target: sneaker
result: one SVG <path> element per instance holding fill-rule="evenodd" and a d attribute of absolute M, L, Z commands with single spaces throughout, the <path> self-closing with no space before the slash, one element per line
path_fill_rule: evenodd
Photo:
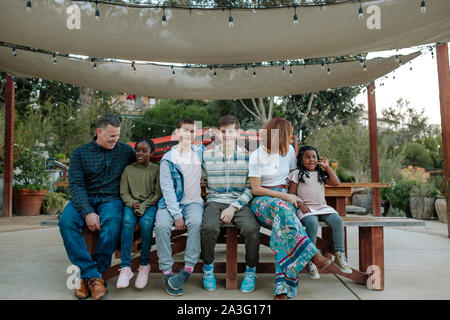
<path fill-rule="evenodd" d="M 143 289 L 147 284 L 148 282 L 148 278 L 150 270 L 150 265 L 148 265 L 144 266 L 140 265 L 138 271 L 138 273 L 137 278 L 135 283 L 135 287 L 139 289 Z"/>
<path fill-rule="evenodd" d="M 316 280 L 320 279 L 320 275 L 318 270 L 316 266 L 310 261 L 306 266 L 307 271 L 309 275 L 311 278 Z"/>
<path fill-rule="evenodd" d="M 169 280 L 175 276 L 174 274 L 171 274 L 164 276 L 163 279 L 165 285 L 166 291 L 169 295 L 175 296 L 179 296 L 183 294 L 183 290 L 181 288 L 177 290 L 172 289 L 168 282 L 169 282 Z"/>
<path fill-rule="evenodd" d="M 120 273 L 117 282 L 117 288 L 124 288 L 128 287 L 130 281 L 134 274 L 131 269 L 130 267 L 124 267 L 120 269 L 119 268 Z"/>
<path fill-rule="evenodd" d="M 216 289 L 216 280 L 214 276 L 213 265 L 213 263 L 209 264 L 205 264 L 203 268 L 203 286 L 205 290 L 212 291 Z"/>
<path fill-rule="evenodd" d="M 253 268 L 247 267 L 246 271 L 244 273 L 244 278 L 241 284 L 240 292 L 247 293 L 254 291 L 255 289 L 256 277 L 256 273 L 255 268 Z"/>
<path fill-rule="evenodd" d="M 191 275 L 192 274 L 183 269 L 181 269 L 179 273 L 168 279 L 168 284 L 173 290 L 177 290 L 181 289 L 183 285 L 188 279 Z"/>
<path fill-rule="evenodd" d="M 348 265 L 346 258 L 345 253 L 338 251 L 337 252 L 336 250 L 335 255 L 334 263 L 337 265 L 341 272 L 348 274 L 352 274 L 352 270 Z"/>

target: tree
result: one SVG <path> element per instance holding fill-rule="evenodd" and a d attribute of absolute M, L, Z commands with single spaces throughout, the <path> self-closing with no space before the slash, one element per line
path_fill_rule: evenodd
<path fill-rule="evenodd" d="M 287 119 L 291 121 L 296 130 L 302 130 L 302 134 L 301 141 L 303 141 L 311 132 L 320 127 L 325 127 L 335 123 L 345 123 L 350 120 L 358 118 L 363 108 L 363 105 L 355 105 L 353 100 L 362 88 L 360 86 L 331 89 L 304 94 L 287 96 L 282 98 L 281 109 Z"/>

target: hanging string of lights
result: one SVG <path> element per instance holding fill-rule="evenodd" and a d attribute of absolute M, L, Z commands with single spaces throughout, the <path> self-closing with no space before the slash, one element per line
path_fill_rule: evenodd
<path fill-rule="evenodd" d="M 62 57 L 85 61 L 89 61 L 94 70 L 97 68 L 97 62 L 102 62 L 130 64 L 132 73 L 137 71 L 136 65 L 142 66 L 149 65 L 170 68 L 170 72 L 172 76 L 176 76 L 175 68 L 182 69 L 207 69 L 217 77 L 217 69 L 231 70 L 234 69 L 243 69 L 247 74 L 249 68 L 253 68 L 252 76 L 256 77 L 256 68 L 260 68 L 277 66 L 281 67 L 281 72 L 286 73 L 286 66 L 289 66 L 289 75 L 292 76 L 293 72 L 292 66 L 320 66 L 321 70 L 326 70 L 328 76 L 332 73 L 330 65 L 341 63 L 359 61 L 364 72 L 367 72 L 366 58 L 364 54 L 360 54 L 352 56 L 340 57 L 329 57 L 313 59 L 304 59 L 280 61 L 261 62 L 257 63 L 233 64 L 181 64 L 177 65 L 153 62 L 142 62 L 130 61 L 107 58 L 92 57 L 88 58 L 76 55 L 66 54 L 55 52 L 13 44 L 6 43 L 0 41 L 0 46 L 10 48 L 13 56 L 17 56 L 17 49 L 45 54 L 51 56 L 54 64 L 57 64 L 57 57 Z M 421 46 L 414 48 L 423 52 L 428 50 L 431 54 L 431 57 L 434 58 L 434 54 L 433 50 L 437 44 Z M 403 63 L 402 59 L 397 50 L 395 57 L 395 61 L 401 66 Z"/>
<path fill-rule="evenodd" d="M 186 5 L 176 5 L 164 3 L 160 5 L 159 3 L 134 3 L 123 1 L 122 2 L 107 0 L 70 0 L 73 2 L 84 2 L 95 3 L 95 19 L 100 21 L 100 15 L 99 4 L 100 4 L 133 8 L 152 9 L 162 9 L 161 24 L 165 26 L 168 22 L 165 12 L 166 8 L 175 9 L 183 9 L 191 11 L 194 10 L 229 10 L 228 25 L 232 29 L 234 25 L 234 20 L 232 14 L 232 9 L 247 10 L 252 10 L 254 14 L 259 10 L 280 9 L 285 8 L 289 9 L 294 7 L 293 25 L 299 25 L 299 17 L 297 13 L 297 7 L 319 7 L 322 11 L 328 6 L 333 6 L 346 4 L 355 2 L 355 0 L 339 0 L 331 2 L 327 0 L 312 0 L 309 2 L 301 2 L 297 3 L 295 0 L 293 4 L 268 5 L 254 4 L 253 6 L 249 6 L 236 4 L 232 6 L 214 6 L 210 4 L 184 6 Z M 358 16 L 360 20 L 364 18 L 364 12 L 362 6 L 362 1 L 370 1 L 368 0 L 359 0 Z M 427 13 L 426 0 L 420 0 L 420 13 Z M 31 13 L 32 1 L 28 0 L 26 7 L 27 12 Z"/>

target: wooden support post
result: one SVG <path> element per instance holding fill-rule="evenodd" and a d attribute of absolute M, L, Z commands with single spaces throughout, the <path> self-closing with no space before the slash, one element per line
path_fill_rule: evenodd
<path fill-rule="evenodd" d="M 238 233 L 237 229 L 232 227 L 228 227 L 226 231 L 227 242 L 226 243 L 226 290 L 237 290 L 237 258 L 238 240 L 237 242 Z"/>
<path fill-rule="evenodd" d="M 384 238 L 383 227 L 359 227 L 359 267 L 361 272 L 370 274 L 367 285 L 372 290 L 380 291 L 384 290 Z"/>
<path fill-rule="evenodd" d="M 370 151 L 371 173 L 372 182 L 380 182 L 379 174 L 378 151 L 377 123 L 376 104 L 375 99 L 374 84 L 372 81 L 367 88 L 368 102 L 369 133 L 370 145 Z M 372 188 L 372 210 L 373 216 L 381 216 L 381 203 L 380 188 Z"/>
<path fill-rule="evenodd" d="M 447 43 L 436 45 L 436 55 L 438 72 L 440 105 L 441 121 L 443 148 L 444 172 L 445 186 L 446 190 L 447 210 L 448 236 L 450 239 L 450 164 L 450 92 L 450 85 L 449 62 L 448 47 Z"/>
<path fill-rule="evenodd" d="M 14 124 L 14 96 L 15 90 L 14 85 L 14 81 L 11 75 L 7 74 L 6 77 L 6 93 L 5 116 L 5 126 L 4 149 L 4 176 L 3 211 L 3 216 L 11 218 L 12 216 L 12 200 L 13 164 L 13 146 Z"/>

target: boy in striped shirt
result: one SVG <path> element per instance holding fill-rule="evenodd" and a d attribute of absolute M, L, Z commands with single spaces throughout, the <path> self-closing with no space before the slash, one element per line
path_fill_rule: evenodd
<path fill-rule="evenodd" d="M 241 292 L 254 292 L 256 275 L 255 268 L 259 259 L 259 232 L 260 226 L 248 205 L 253 196 L 248 176 L 249 153 L 237 145 L 237 139 L 240 133 L 240 124 L 234 116 L 229 115 L 220 118 L 218 124 L 219 136 L 221 143 L 215 148 L 204 152 L 202 164 L 202 171 L 206 186 L 207 197 L 201 231 L 201 257 L 205 264 L 203 271 L 203 285 L 206 290 L 215 290 L 216 282 L 213 271 L 214 250 L 220 230 L 220 226 L 224 223 L 234 223 L 245 240 L 246 253 L 245 257 L 247 266 L 241 286 Z"/>

